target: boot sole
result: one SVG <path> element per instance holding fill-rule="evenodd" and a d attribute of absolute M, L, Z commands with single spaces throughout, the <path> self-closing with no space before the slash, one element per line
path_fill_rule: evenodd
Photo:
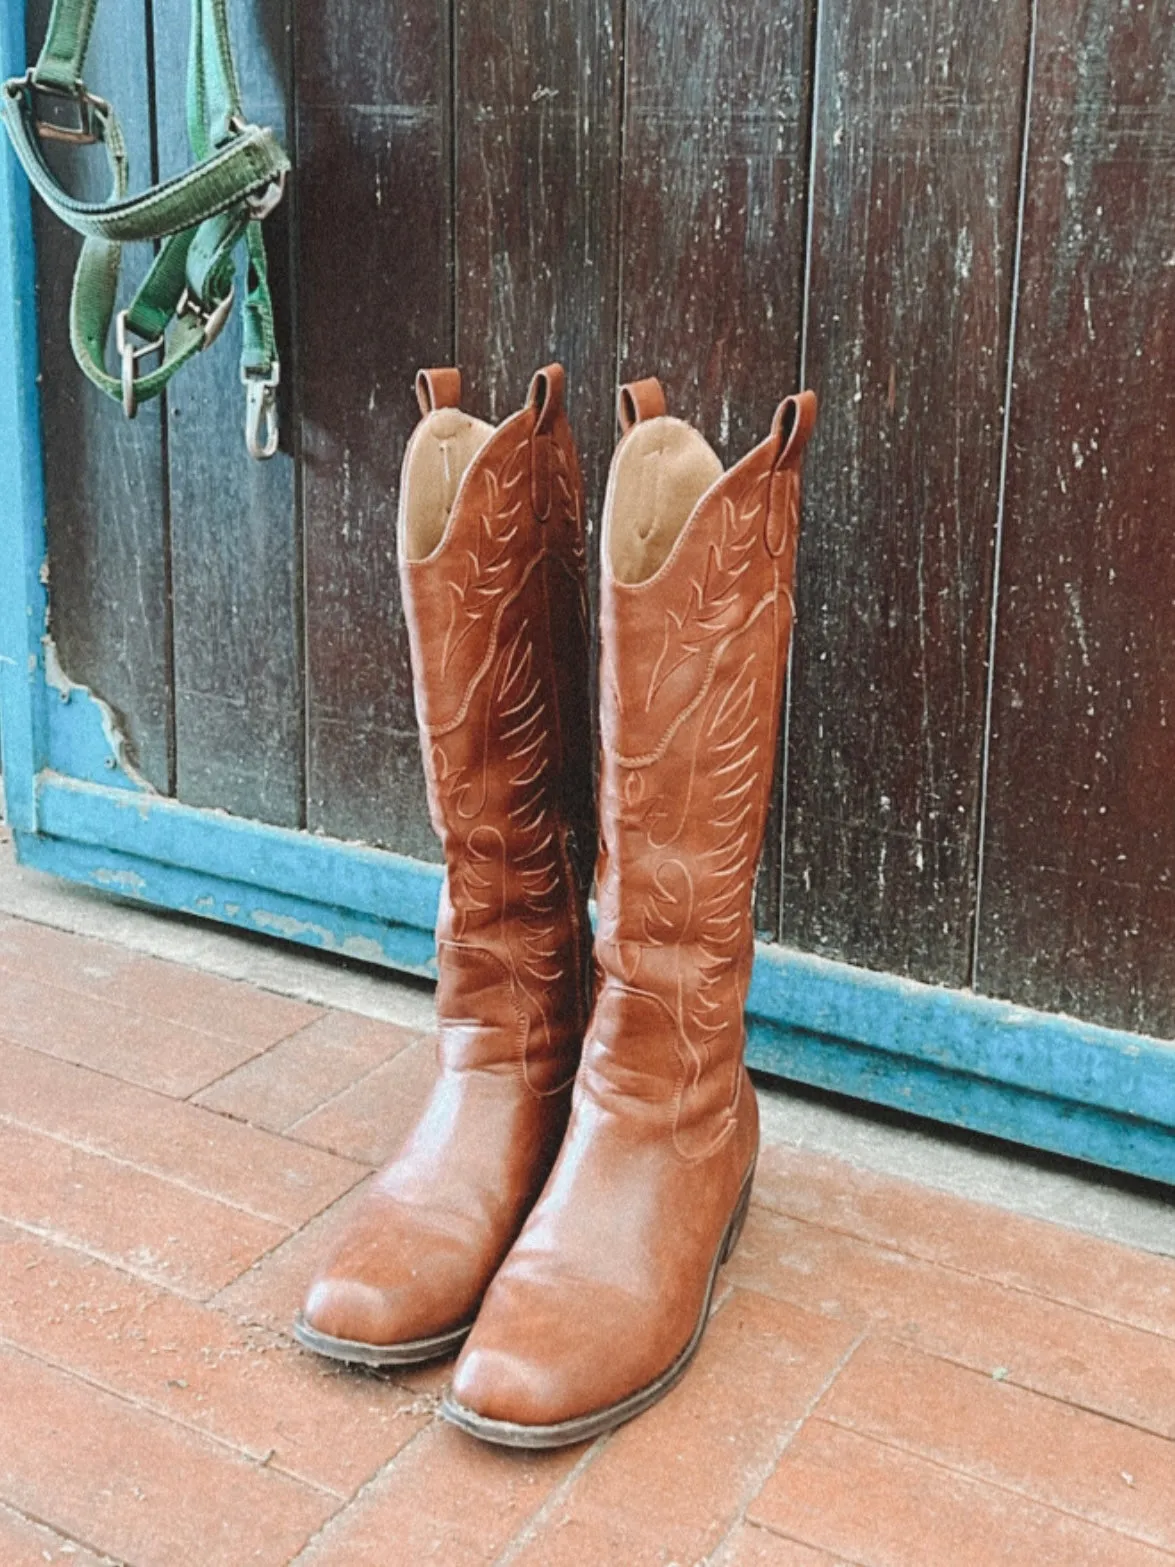
<path fill-rule="evenodd" d="M 446 1395 L 440 1411 L 445 1419 L 473 1436 L 495 1444 L 524 1449 L 551 1449 L 591 1440 L 644 1412 L 671 1391 L 684 1375 L 700 1345 L 707 1322 L 718 1270 L 735 1251 L 748 1211 L 755 1168 L 753 1161 L 712 1264 L 699 1319 L 689 1342 L 665 1372 L 640 1389 L 604 1409 L 549 1425 L 530 1425 L 485 1418 Z"/>
<path fill-rule="evenodd" d="M 418 1364 L 446 1356 L 456 1351 L 471 1331 L 472 1323 L 433 1337 L 384 1345 L 347 1340 L 322 1333 L 314 1329 L 299 1312 L 294 1319 L 293 1330 L 296 1340 L 305 1348 L 325 1357 L 346 1363 L 377 1367 Z"/>

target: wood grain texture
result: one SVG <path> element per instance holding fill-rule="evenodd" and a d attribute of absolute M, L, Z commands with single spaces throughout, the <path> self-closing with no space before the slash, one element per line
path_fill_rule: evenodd
<path fill-rule="evenodd" d="M 534 370 L 555 358 L 567 371 L 567 407 L 584 468 L 589 518 L 597 518 L 612 444 L 616 327 L 616 208 L 619 161 L 621 0 L 577 0 L 564 6 L 537 6 L 518 0 L 493 7 L 455 0 L 455 224 L 457 347 L 470 410 L 497 422 L 520 406 Z"/>
<path fill-rule="evenodd" d="M 448 7 L 440 0 L 413 0 L 391 8 L 374 0 L 347 0 L 344 4 L 295 8 L 299 190 L 300 406 L 306 565 L 307 817 L 310 828 L 435 860 L 440 850 L 429 829 L 395 563 L 395 523 L 399 471 L 404 445 L 418 415 L 411 387 L 417 367 L 452 359 Z"/>
<path fill-rule="evenodd" d="M 295 505 L 293 357 L 290 339 L 291 218 L 295 173 L 290 198 L 265 224 L 284 378 L 281 390 L 282 448 L 273 459 L 259 464 L 248 457 L 243 440 L 244 391 L 238 379 L 244 260 L 238 260 L 238 305 L 222 337 L 178 375 L 167 392 L 168 454 L 174 615 L 177 796 L 182 800 L 281 825 L 300 826 L 304 810 L 300 527 Z M 291 0 L 268 0 L 229 7 L 246 115 L 271 126 L 292 146 L 292 69 L 288 24 Z M 154 0 L 154 23 L 161 173 L 176 173 L 190 162 L 180 92 L 187 61 L 189 0 Z"/>
<path fill-rule="evenodd" d="M 1170 6 L 1124 9 L 1105 0 L 1041 0 L 1034 89 L 996 659 L 987 838 L 977 979 L 982 990 L 1128 1028 L 1169 1035 L 1175 1031 L 1175 556 L 1170 539 L 1175 470 L 1175 22 Z"/>
<path fill-rule="evenodd" d="M 728 466 L 766 435 L 776 403 L 798 385 L 805 226 L 805 154 L 809 114 L 810 7 L 773 8 L 664 0 L 630 0 L 627 10 L 625 129 L 621 212 L 621 381 L 656 374 L 665 386 L 670 412 L 696 424 Z M 775 934 L 779 894 L 780 791 L 777 786 L 757 892 L 758 927 Z"/>
<path fill-rule="evenodd" d="M 69 297 L 80 240 L 34 198 L 50 584 L 50 624 L 62 665 L 71 679 L 90 687 L 111 706 L 128 741 L 132 762 L 157 790 L 168 792 L 171 774 L 170 633 L 159 404 L 148 404 L 132 424 L 115 404 L 83 378 L 69 347 Z M 86 83 L 115 103 L 127 139 L 133 188 L 142 189 L 151 182 L 151 143 L 144 0 L 107 0 L 99 12 L 86 67 Z M 110 184 L 101 148 L 69 152 L 54 147 L 50 157 L 70 189 L 91 199 L 105 199 Z M 124 250 L 123 302 L 149 265 L 150 247 L 137 245 Z M 39 53 L 49 9 L 48 0 L 33 0 L 28 9 L 29 60 Z"/>
<path fill-rule="evenodd" d="M 990 590 L 1002 427 L 1002 403 L 1016 222 L 1022 86 L 1029 30 L 1025 3 L 835 1 L 821 8 L 813 178 L 808 377 L 822 399 L 822 416 L 806 464 L 788 766 L 783 940 L 804 949 L 926 980 L 968 982 Z"/>

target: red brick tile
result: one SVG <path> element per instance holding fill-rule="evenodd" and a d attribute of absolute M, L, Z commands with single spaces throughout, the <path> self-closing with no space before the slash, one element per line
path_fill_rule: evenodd
<path fill-rule="evenodd" d="M 365 1168 L 321 1151 L 230 1120 L 206 1110 L 0 1040 L 0 1118 L 50 1134 L 96 1152 L 106 1153 L 289 1226 L 301 1223 L 353 1186 Z"/>
<path fill-rule="evenodd" d="M 868 1567 L 1076 1567 L 1171 1567 L 1166 1553 L 884 1445 L 814 1419 L 804 1425 L 748 1514 L 749 1518 L 796 1539 Z"/>
<path fill-rule="evenodd" d="M 348 1509 L 334 1519 L 304 1556 L 305 1567 L 414 1567 L 433 1562 L 440 1567 L 473 1567 L 494 1562 L 505 1544 L 530 1520 L 579 1458 L 579 1449 L 532 1455 L 497 1448 L 475 1441 L 439 1420 L 418 1436 Z"/>
<path fill-rule="evenodd" d="M 198 1561 L 202 1567 L 285 1564 L 339 1504 L 336 1499 L 238 1455 L 231 1450 L 15 1351 L 0 1348 L 0 1401 L 6 1416 L 0 1423 L 0 1486 L 3 1500 L 106 1553 L 144 1567 L 175 1567 L 176 1563 Z"/>
<path fill-rule="evenodd" d="M 143 1015 L 35 980 L 0 971 L 0 1038 L 179 1097 L 186 1097 L 234 1068 L 262 1048 Z"/>
<path fill-rule="evenodd" d="M 323 1008 L 265 991 L 245 983 L 138 953 L 110 943 L 25 922 L 16 922 L 0 930 L 0 968 L 22 977 L 110 1002 L 126 1009 L 247 1044 L 251 1050 L 261 1050 L 322 1015 Z"/>
<path fill-rule="evenodd" d="M 805 1415 L 854 1342 L 850 1326 L 735 1290 L 714 1315 L 695 1361 L 678 1388 L 645 1414 L 615 1432 L 561 1498 L 539 1537 L 517 1557 L 518 1567 L 580 1567 L 583 1562 L 623 1562 L 632 1567 L 669 1561 L 695 1563 L 712 1552 L 738 1517 L 785 1440 L 788 1429 Z"/>
<path fill-rule="evenodd" d="M 957 1470 L 1168 1550 L 1175 1550 L 1175 1443 L 882 1339 L 862 1345 L 819 1407 L 819 1417 Z"/>
<path fill-rule="evenodd" d="M 325 1015 L 323 1007 L 271 992 L 246 983 L 152 957 L 141 957 L 119 968 L 103 989 L 103 998 L 132 1010 L 239 1041 L 256 1048 L 266 1048 Z"/>
<path fill-rule="evenodd" d="M 344 1156 L 374 1165 L 381 1164 L 397 1151 L 410 1129 L 436 1077 L 435 1039 L 425 1036 L 370 1073 L 327 1104 L 292 1125 L 289 1134 Z"/>
<path fill-rule="evenodd" d="M 1175 1336 L 1175 1259 L 1147 1253 L 1041 1221 L 860 1169 L 841 1161 L 778 1146 L 763 1149 L 756 1184 L 756 1201 L 773 1210 L 918 1257 L 1041 1294 L 1154 1331 Z"/>
<path fill-rule="evenodd" d="M 286 1228 L 105 1157 L 92 1154 L 23 1128 L 0 1122 L 0 1167 L 6 1174 L 0 1189 L 0 1217 L 62 1242 L 99 1255 L 135 1273 L 189 1295 L 205 1296 L 224 1286 L 287 1234 Z"/>
<path fill-rule="evenodd" d="M 412 1397 L 376 1377 L 330 1367 L 262 1330 L 245 1328 L 226 1315 L 130 1277 L 98 1261 L 68 1251 L 0 1224 L 0 1339 L 240 1449 L 275 1468 L 348 1496 L 409 1440 L 432 1410 L 426 1399 L 415 1409 Z"/>
<path fill-rule="evenodd" d="M 111 1559 L 98 1556 L 43 1525 L 27 1518 L 10 1508 L 0 1504 L 0 1559 L 6 1567 L 44 1567 L 44 1562 L 68 1564 L 72 1567 L 101 1567 Z"/>
<path fill-rule="evenodd" d="M 1171 1340 L 980 1278 L 779 1216 L 753 1205 L 742 1241 L 726 1272 L 729 1281 L 831 1316 L 884 1325 L 888 1335 L 989 1373 L 999 1369 L 1009 1382 L 1087 1407 L 1169 1437 L 1175 1435 L 1175 1348 Z"/>
<path fill-rule="evenodd" d="M 125 947 L 41 924 L 7 917 L 0 926 L 0 968 L 21 976 L 57 986 L 96 993 L 99 988 L 110 981 L 119 969 L 136 961 L 139 954 Z"/>
<path fill-rule="evenodd" d="M 198 1094 L 196 1102 L 274 1131 L 283 1131 L 420 1038 L 418 1033 L 351 1013 L 334 1011 L 327 1014 L 283 1040 Z"/>
<path fill-rule="evenodd" d="M 744 1524 L 738 1527 L 714 1560 L 714 1567 L 853 1567 L 842 1559 L 785 1538 L 766 1529 L 752 1524 Z"/>

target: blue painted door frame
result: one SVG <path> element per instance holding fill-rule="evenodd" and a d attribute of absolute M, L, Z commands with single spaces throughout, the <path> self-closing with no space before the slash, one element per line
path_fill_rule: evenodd
<path fill-rule="evenodd" d="M 97 694 L 73 683 L 60 668 L 49 632 L 33 249 L 28 190 L 22 173 L 5 147 L 0 166 L 0 724 L 8 816 L 21 862 L 125 896 L 428 976 L 434 971 L 433 927 L 440 888 L 439 868 L 386 852 L 189 807 L 156 794 L 129 766 L 115 722 Z M 758 952 L 748 1008 L 749 1060 L 766 1072 L 1175 1184 L 1175 1045 L 764 945 Z M 24 68 L 21 7 L 6 7 L 0 17 L 0 58 L 8 76 Z"/>

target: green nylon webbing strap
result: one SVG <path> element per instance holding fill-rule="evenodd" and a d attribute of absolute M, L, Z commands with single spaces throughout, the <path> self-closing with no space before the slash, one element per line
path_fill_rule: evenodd
<path fill-rule="evenodd" d="M 191 28 L 186 98 L 189 142 L 195 163 L 187 172 L 130 198 L 125 143 L 113 108 L 84 88 L 81 73 L 98 0 L 55 0 L 38 63 L 25 76 L 3 84 L 0 112 L 15 150 L 33 185 L 57 216 L 85 237 L 71 296 L 70 337 L 75 356 L 86 377 L 133 415 L 141 402 L 159 394 L 185 362 L 216 339 L 234 299 L 234 252 L 243 239 L 248 259 L 240 370 L 247 389 L 246 443 L 252 456 L 271 456 L 277 445 L 275 395 L 279 374 L 261 219 L 278 202 L 289 163 L 273 132 L 244 122 L 224 0 L 191 0 Z M 105 203 L 83 203 L 65 193 L 44 157 L 42 139 L 103 143 L 111 171 L 112 189 Z M 123 242 L 162 240 L 153 263 L 126 310 L 115 316 Z M 121 373 L 109 374 L 105 357 L 112 321 L 115 326 Z M 76 118 L 62 122 L 54 111 L 64 102 Z M 158 360 L 140 373 L 141 362 Z"/>
<path fill-rule="evenodd" d="M 32 74 L 37 86 L 72 91 L 80 86 L 86 53 L 98 0 L 54 0 L 53 6 L 42 51 Z"/>

